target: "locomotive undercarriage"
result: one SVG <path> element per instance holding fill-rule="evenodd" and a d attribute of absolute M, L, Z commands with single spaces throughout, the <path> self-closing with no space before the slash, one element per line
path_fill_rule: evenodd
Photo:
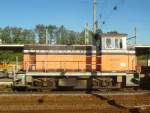
<path fill-rule="evenodd" d="M 67 77 L 59 77 L 61 78 L 55 77 L 54 78 L 48 77 L 43 77 L 45 78 L 37 77 L 33 77 L 32 85 L 28 87 L 37 87 L 43 89 L 47 89 L 51 90 L 56 89 L 67 89 L 65 90 L 70 89 L 92 89 L 107 88 L 111 88 L 118 87 L 117 84 L 116 82 L 115 84 L 115 77 L 95 77 L 97 78 L 93 77 L 85 78 Z"/>
<path fill-rule="evenodd" d="M 125 82 L 124 77 L 121 77 L 122 80 L 118 81 L 116 76 L 96 76 L 98 77 L 92 76 L 84 77 L 80 76 L 76 77 L 77 76 L 51 76 L 53 77 L 49 76 L 30 76 L 26 77 L 24 85 L 21 85 L 22 89 L 25 90 L 30 90 L 41 91 L 45 90 L 49 91 L 54 90 L 84 90 L 82 89 L 91 90 L 108 89 L 119 89 L 124 87 L 125 86 Z M 17 87 L 14 88 L 17 89 L 21 86 L 19 85 L 13 85 Z"/>

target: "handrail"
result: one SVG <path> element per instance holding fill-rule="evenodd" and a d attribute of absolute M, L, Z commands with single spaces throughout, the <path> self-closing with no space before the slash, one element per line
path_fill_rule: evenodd
<path fill-rule="evenodd" d="M 25 62 L 24 65 L 25 67 L 24 68 L 27 72 L 32 71 L 42 71 L 46 72 L 51 71 L 73 71 L 77 72 L 82 71 L 92 71 L 96 70 L 96 67 L 99 66 L 100 68 L 101 64 L 96 62 L 96 61 L 89 62 L 83 61 L 36 61 L 36 63 L 33 63 L 29 61 Z M 71 65 L 75 65 L 71 67 L 68 66 Z M 57 67 L 52 67 L 52 66 L 56 66 Z"/>

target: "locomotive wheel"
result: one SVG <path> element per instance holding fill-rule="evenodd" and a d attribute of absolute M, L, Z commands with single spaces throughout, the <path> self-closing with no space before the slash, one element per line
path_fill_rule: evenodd
<path fill-rule="evenodd" d="M 43 86 L 43 82 L 41 81 L 35 81 L 33 82 L 34 86 L 41 87 Z"/>
<path fill-rule="evenodd" d="M 100 85 L 100 81 L 96 79 L 93 79 L 93 81 L 92 85 L 94 89 L 98 89 Z"/>
<path fill-rule="evenodd" d="M 48 89 L 52 89 L 55 88 L 55 83 L 54 79 L 50 79 L 52 80 L 47 80 L 47 85 Z"/>
<path fill-rule="evenodd" d="M 94 79 L 93 82 L 93 87 L 98 88 L 96 89 L 101 88 L 111 88 L 113 86 L 113 82 L 112 78 L 96 78 L 98 79 Z"/>

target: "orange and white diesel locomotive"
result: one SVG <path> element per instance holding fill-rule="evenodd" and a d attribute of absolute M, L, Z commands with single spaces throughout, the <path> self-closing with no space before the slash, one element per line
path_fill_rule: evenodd
<path fill-rule="evenodd" d="M 23 70 L 26 72 L 23 74 L 21 74 L 21 81 L 16 81 L 14 84 L 15 88 L 21 86 L 26 88 L 45 89 L 67 88 L 80 89 L 88 89 L 111 88 L 119 88 L 129 86 L 136 86 L 139 84 L 136 84 L 139 78 L 136 69 L 136 59 L 135 50 L 127 50 L 127 34 L 118 34 L 104 33 L 99 35 L 95 39 L 95 44 L 91 45 L 24 45 L 24 53 Z"/>

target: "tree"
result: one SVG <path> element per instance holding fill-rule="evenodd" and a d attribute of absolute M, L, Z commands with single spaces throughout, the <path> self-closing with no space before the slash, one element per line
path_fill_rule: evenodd
<path fill-rule="evenodd" d="M 72 30 L 70 30 L 66 28 L 62 25 L 60 27 L 53 25 L 47 25 L 40 24 L 36 25 L 34 30 L 21 28 L 19 27 L 12 27 L 8 26 L 4 28 L 0 28 L 0 39 L 1 39 L 3 43 L 14 44 L 32 44 L 36 43 L 36 41 L 41 44 L 45 44 L 46 42 L 46 37 L 47 35 L 47 40 L 49 44 L 85 44 L 85 31 L 80 32 L 76 32 Z M 89 40 L 90 44 L 92 39 L 92 34 L 93 34 L 90 30 L 89 33 Z M 101 29 L 98 29 L 97 32 L 100 33 L 102 32 Z M 36 36 L 38 36 L 38 40 L 36 40 Z"/>
<path fill-rule="evenodd" d="M 77 39 L 75 38 L 77 38 L 76 33 L 77 32 L 71 31 L 70 31 L 68 39 L 69 39 L 69 44 L 76 44 Z"/>
<path fill-rule="evenodd" d="M 18 59 L 20 63 L 23 59 L 23 53 L 19 52 L 14 52 L 10 50 L 5 51 L 7 50 L 1 50 L 0 53 L 0 64 L 5 64 L 14 63 L 16 61 L 16 57 L 17 55 Z"/>
<path fill-rule="evenodd" d="M 36 24 L 35 31 L 37 34 L 39 38 L 39 43 L 41 44 L 45 44 L 46 40 L 46 29 L 45 25 L 41 24 L 37 25 Z"/>
<path fill-rule="evenodd" d="M 2 41 L 2 43 L 11 44 L 31 44 L 35 43 L 35 34 L 32 30 L 28 29 L 26 29 L 15 27 L 10 27 L 8 26 L 2 29 L 1 27 L 0 32 L 0 38 Z"/>
<path fill-rule="evenodd" d="M 10 28 L 8 26 L 3 29 L 1 29 L 1 33 L 0 37 L 2 41 L 2 43 L 11 43 L 10 34 Z"/>
<path fill-rule="evenodd" d="M 20 38 L 21 36 L 22 42 L 20 43 L 29 44 L 33 44 L 37 41 L 35 41 L 35 37 L 36 37 L 34 32 L 31 30 L 24 29 L 22 32 Z"/>
<path fill-rule="evenodd" d="M 60 38 L 59 39 L 59 43 L 61 44 L 65 44 L 67 40 L 67 35 L 65 27 L 62 25 L 59 29 Z"/>
<path fill-rule="evenodd" d="M 54 25 L 49 25 L 45 28 L 48 30 L 48 37 L 49 35 L 48 39 L 50 44 L 55 43 L 57 43 L 57 34 L 58 28 Z"/>
<path fill-rule="evenodd" d="M 102 30 L 99 28 L 98 27 L 96 33 L 102 33 Z"/>
<path fill-rule="evenodd" d="M 14 52 L 10 51 L 0 51 L 0 63 L 3 64 L 8 64 L 12 58 L 12 53 Z"/>
<path fill-rule="evenodd" d="M 85 31 L 82 31 L 79 36 L 78 40 L 78 44 L 82 45 L 85 44 Z"/>

